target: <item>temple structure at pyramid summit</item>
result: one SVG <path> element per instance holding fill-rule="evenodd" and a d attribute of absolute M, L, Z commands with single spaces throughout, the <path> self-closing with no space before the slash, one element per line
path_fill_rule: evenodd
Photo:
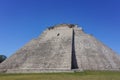
<path fill-rule="evenodd" d="M 30 73 L 49 72 L 66 72 L 73 71 L 96 70 L 113 70 L 120 71 L 120 56 L 113 51 L 113 50 L 109 48 L 101 42 L 91 35 L 85 33 L 82 29 L 83 28 L 78 27 L 78 25 L 70 24 L 61 24 L 54 26 L 50 27 L 46 30 L 36 39 L 34 39 L 29 42 L 14 54 L 10 57 L 0 64 L 0 72 L 11 73 Z"/>

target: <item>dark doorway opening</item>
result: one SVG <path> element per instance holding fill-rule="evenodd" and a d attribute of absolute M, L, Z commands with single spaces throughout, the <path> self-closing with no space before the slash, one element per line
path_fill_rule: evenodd
<path fill-rule="evenodd" d="M 57 36 L 61 35 L 59 34 L 58 32 Z"/>

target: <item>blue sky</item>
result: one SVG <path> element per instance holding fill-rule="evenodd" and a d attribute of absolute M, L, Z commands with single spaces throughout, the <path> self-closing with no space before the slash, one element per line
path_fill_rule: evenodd
<path fill-rule="evenodd" d="M 14 53 L 33 38 L 37 38 L 48 26 L 51 26 L 56 24 L 65 23 L 69 23 L 78 24 L 83 27 L 84 31 L 89 34 L 92 34 L 98 39 L 111 48 L 116 52 L 119 54 L 120 54 L 120 0 L 0 0 L 0 54 L 2 54 L 8 56 L 8 57 Z"/>

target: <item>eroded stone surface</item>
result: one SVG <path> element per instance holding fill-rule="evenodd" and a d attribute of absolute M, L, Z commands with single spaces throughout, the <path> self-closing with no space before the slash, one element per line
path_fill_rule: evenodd
<path fill-rule="evenodd" d="M 39 72 L 63 72 L 61 71 L 66 72 L 73 71 L 74 69 L 79 71 L 84 70 L 115 70 L 120 71 L 120 59 L 118 55 L 109 48 L 99 41 L 92 36 L 87 34 L 83 32 L 82 28 L 78 28 L 77 25 L 71 24 L 61 24 L 63 25 L 58 25 L 51 27 L 50 27 L 41 34 L 37 39 L 33 39 L 9 58 L 2 63 L 0 65 L 0 72 L 15 73 L 20 73 Z"/>

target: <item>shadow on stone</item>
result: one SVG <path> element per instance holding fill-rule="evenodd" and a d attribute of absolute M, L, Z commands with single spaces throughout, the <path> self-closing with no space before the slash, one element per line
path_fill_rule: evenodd
<path fill-rule="evenodd" d="M 72 40 L 72 53 L 71 57 L 72 55 L 71 60 L 71 69 L 78 69 L 77 59 L 76 59 L 75 46 L 75 42 L 74 44 L 75 38 L 74 37 L 75 33 L 73 29 Z"/>

